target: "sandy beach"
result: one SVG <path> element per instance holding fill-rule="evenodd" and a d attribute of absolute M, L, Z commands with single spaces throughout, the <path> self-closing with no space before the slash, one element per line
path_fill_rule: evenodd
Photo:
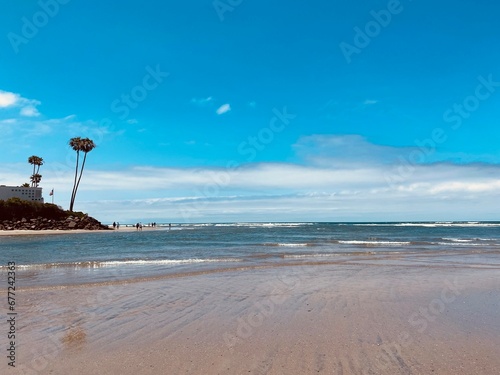
<path fill-rule="evenodd" d="M 500 325 L 498 316 L 500 296 L 499 267 L 392 265 L 368 261 L 352 262 L 334 264 L 247 268 L 202 274 L 86 286 L 20 288 L 18 295 L 18 367 L 7 372 L 14 374 L 135 374 L 386 374 L 497 374 L 499 366 Z M 7 363 L 5 358 L 0 365 L 3 374 Z"/>
<path fill-rule="evenodd" d="M 0 236 L 19 236 L 42 235 L 56 235 L 65 234 L 98 233 L 102 233 L 125 232 L 134 232 L 138 230 L 134 227 L 130 226 L 128 227 L 122 226 L 118 229 L 113 230 L 111 225 L 109 230 L 87 230 L 83 229 L 61 230 L 4 230 L 0 230 Z M 143 227 L 141 231 L 149 231 L 160 230 L 160 228 L 147 227 Z"/>

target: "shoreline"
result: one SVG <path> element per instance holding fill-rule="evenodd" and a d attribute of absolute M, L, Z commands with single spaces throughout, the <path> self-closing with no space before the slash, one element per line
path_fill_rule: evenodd
<path fill-rule="evenodd" d="M 20 236 L 43 235 L 59 235 L 63 234 L 102 233 L 136 232 L 136 227 L 127 227 L 121 226 L 120 229 L 113 230 L 113 228 L 98 230 L 75 229 L 61 230 L 54 229 L 40 230 L 0 230 L 0 236 Z M 162 228 L 143 227 L 142 231 L 151 231 L 162 230 Z"/>

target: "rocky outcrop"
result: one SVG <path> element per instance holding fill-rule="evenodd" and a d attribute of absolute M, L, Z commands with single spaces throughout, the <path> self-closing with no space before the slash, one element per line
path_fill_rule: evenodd
<path fill-rule="evenodd" d="M 20 220 L 8 220 L 0 221 L 0 230 L 73 230 L 77 229 L 94 230 L 109 230 L 108 226 L 103 225 L 98 220 L 86 215 L 82 217 L 74 216 L 69 216 L 63 219 L 59 219 L 59 220 L 40 217 L 29 219 L 23 218 Z"/>

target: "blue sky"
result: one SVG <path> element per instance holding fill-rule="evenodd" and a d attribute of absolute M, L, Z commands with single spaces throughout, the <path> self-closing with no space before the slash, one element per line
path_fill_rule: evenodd
<path fill-rule="evenodd" d="M 186 222 L 247 221 L 498 220 L 500 176 L 499 120 L 500 116 L 500 52 L 498 48 L 500 5 L 490 1 L 330 1 L 304 2 L 228 0 L 192 1 L 123 1 L 118 3 L 72 0 L 42 0 L 38 2 L 13 2 L 0 16 L 0 184 L 21 184 L 29 179 L 30 167 L 25 160 L 34 153 L 47 161 L 41 170 L 46 199 L 54 187 L 56 203 L 68 208 L 74 157 L 66 142 L 73 136 L 89 136 L 98 146 L 90 155 L 75 207 L 105 221 L 173 221 Z"/>

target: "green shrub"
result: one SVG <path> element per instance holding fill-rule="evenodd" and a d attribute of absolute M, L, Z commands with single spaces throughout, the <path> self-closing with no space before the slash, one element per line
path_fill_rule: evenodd
<path fill-rule="evenodd" d="M 11 198 L 6 201 L 0 199 L 0 220 L 21 220 L 22 218 L 29 219 L 40 217 L 49 219 L 50 220 L 59 220 L 75 214 L 61 209 L 56 205 L 48 203 L 42 203 L 23 200 L 19 198 Z"/>

